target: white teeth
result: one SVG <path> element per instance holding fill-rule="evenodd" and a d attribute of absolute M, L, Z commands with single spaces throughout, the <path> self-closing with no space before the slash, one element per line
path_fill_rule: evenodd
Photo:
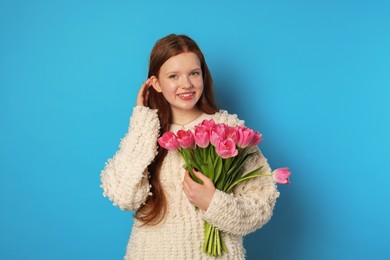
<path fill-rule="evenodd" d="M 186 97 L 194 95 L 192 94 L 194 93 L 189 93 L 187 94 L 179 94 L 179 96 Z"/>

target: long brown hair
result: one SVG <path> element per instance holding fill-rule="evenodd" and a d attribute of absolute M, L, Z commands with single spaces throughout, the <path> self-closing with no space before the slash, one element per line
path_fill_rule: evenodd
<path fill-rule="evenodd" d="M 197 104 L 198 108 L 205 113 L 212 114 L 218 111 L 213 94 L 213 85 L 212 78 L 204 57 L 197 43 L 186 35 L 181 35 L 171 34 L 157 41 L 152 50 L 150 56 L 148 78 L 152 76 L 158 77 L 161 66 L 170 58 L 179 54 L 187 52 L 191 52 L 196 54 L 200 61 L 203 78 L 204 89 L 201 97 Z M 157 144 L 157 155 L 152 163 L 148 167 L 150 178 L 151 189 L 152 195 L 148 197 L 146 203 L 139 208 L 134 216 L 145 224 L 152 225 L 160 223 L 165 216 L 167 211 L 167 202 L 160 180 L 160 170 L 164 159 L 168 152 Z M 149 91 L 148 107 L 157 110 L 161 128 L 159 132 L 160 137 L 165 132 L 169 131 L 171 123 L 171 111 L 169 103 L 165 99 L 162 94 L 156 91 L 151 87 Z"/>

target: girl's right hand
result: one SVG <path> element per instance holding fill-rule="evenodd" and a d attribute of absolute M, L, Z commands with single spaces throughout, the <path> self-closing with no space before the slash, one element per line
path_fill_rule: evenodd
<path fill-rule="evenodd" d="M 216 190 L 215 186 L 211 180 L 206 176 L 204 174 L 197 171 L 194 168 L 193 171 L 196 177 L 203 182 L 203 184 L 199 184 L 192 179 L 187 171 L 186 171 L 183 183 L 183 190 L 191 204 L 199 208 L 204 211 L 206 211 L 211 203 Z"/>
<path fill-rule="evenodd" d="M 148 78 L 142 85 L 140 89 L 137 97 L 136 106 L 147 106 L 148 102 L 149 91 L 148 91 L 150 86 L 152 86 L 152 79 L 150 78 Z"/>

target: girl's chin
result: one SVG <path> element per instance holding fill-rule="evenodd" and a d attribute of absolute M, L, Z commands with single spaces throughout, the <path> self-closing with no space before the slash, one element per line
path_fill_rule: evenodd
<path fill-rule="evenodd" d="M 184 102 L 186 103 L 181 102 L 178 104 L 171 104 L 171 109 L 178 111 L 180 110 L 184 112 L 185 111 L 189 112 L 195 109 L 198 110 L 197 105 L 196 107 L 197 101 L 196 103 L 194 99 L 194 102 Z"/>

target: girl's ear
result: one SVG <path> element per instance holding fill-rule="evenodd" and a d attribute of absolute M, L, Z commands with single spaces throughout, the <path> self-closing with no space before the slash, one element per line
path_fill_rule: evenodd
<path fill-rule="evenodd" d="M 162 90 L 160 86 L 159 79 L 158 81 L 157 77 L 153 76 L 151 76 L 152 81 L 152 85 L 155 90 L 160 93 L 162 92 Z"/>

